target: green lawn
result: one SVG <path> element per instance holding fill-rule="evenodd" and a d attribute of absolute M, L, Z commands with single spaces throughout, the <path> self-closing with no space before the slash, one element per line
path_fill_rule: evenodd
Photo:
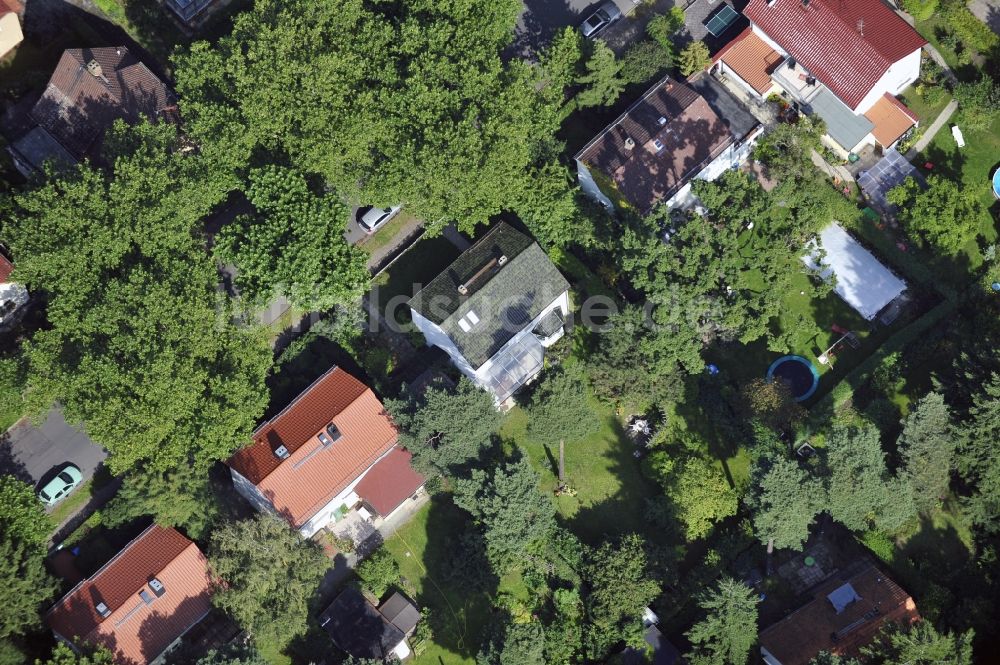
<path fill-rule="evenodd" d="M 566 472 L 568 484 L 577 490 L 577 496 L 555 496 L 558 513 L 566 525 L 587 544 L 596 545 L 609 538 L 632 532 L 642 532 L 649 528 L 644 516 L 645 499 L 661 491 L 642 474 L 639 460 L 632 455 L 635 449 L 624 433 L 619 419 L 609 407 L 593 399 L 592 406 L 601 423 L 600 429 L 583 440 L 566 442 Z M 522 447 L 541 477 L 541 490 L 551 496 L 558 483 L 557 469 L 558 445 L 530 440 L 526 435 L 527 415 L 521 408 L 515 408 L 509 414 L 501 430 L 502 439 Z"/>
<path fill-rule="evenodd" d="M 412 518 L 410 522 L 388 539 L 384 545 L 399 563 L 405 590 L 410 593 L 419 606 L 430 611 L 434 639 L 420 655 L 413 660 L 414 665 L 455 665 L 474 662 L 483 635 L 489 623 L 492 603 L 491 595 L 485 592 L 472 593 L 449 582 L 445 573 L 456 539 L 461 532 L 473 528 L 468 514 L 454 505 L 448 495 L 438 495 Z"/>
<path fill-rule="evenodd" d="M 56 527 L 71 514 L 89 501 L 95 488 L 93 479 L 91 479 L 82 484 L 60 503 L 56 507 L 48 516 L 54 529 Z"/>
<path fill-rule="evenodd" d="M 963 126 L 959 117 L 940 131 L 929 146 L 914 161 L 924 173 L 929 172 L 922 166 L 929 161 L 935 166 L 930 172 L 961 182 L 968 191 L 972 191 L 988 211 L 980 218 L 980 232 L 988 244 L 997 240 L 997 221 L 1000 217 L 1000 206 L 992 194 L 990 180 L 993 172 L 1000 164 L 1000 116 L 985 130 L 976 130 Z M 971 242 L 964 252 L 968 259 L 968 269 L 977 269 L 982 263 L 982 256 L 975 244 Z M 959 149 L 949 128 L 955 121 L 962 130 L 966 146 Z"/>
<path fill-rule="evenodd" d="M 396 237 L 403 227 L 413 222 L 414 216 L 404 210 L 399 212 L 388 224 L 381 228 L 358 244 L 358 247 L 370 255 L 374 253 L 378 250 L 396 241 Z"/>
<path fill-rule="evenodd" d="M 943 91 L 938 100 L 932 104 L 928 102 L 926 93 L 923 95 L 918 94 L 911 84 L 899 97 L 901 101 L 912 111 L 916 114 L 919 119 L 921 128 L 926 128 L 934 121 L 952 98 L 952 95 L 943 87 L 938 89 Z"/>

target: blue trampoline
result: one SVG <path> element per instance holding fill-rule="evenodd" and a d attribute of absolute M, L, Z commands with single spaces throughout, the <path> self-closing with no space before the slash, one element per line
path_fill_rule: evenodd
<path fill-rule="evenodd" d="M 767 372 L 767 380 L 771 381 L 777 377 L 788 383 L 793 399 L 797 402 L 801 402 L 812 396 L 818 386 L 819 380 L 819 374 L 814 365 L 806 358 L 796 355 L 786 355 L 775 360 L 770 366 Z"/>
<path fill-rule="evenodd" d="M 997 168 L 993 174 L 992 183 L 992 189 L 995 197 L 1000 199 L 1000 168 Z"/>

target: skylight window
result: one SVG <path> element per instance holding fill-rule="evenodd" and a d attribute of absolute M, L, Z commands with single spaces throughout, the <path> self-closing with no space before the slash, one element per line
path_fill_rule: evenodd
<path fill-rule="evenodd" d="M 95 608 L 98 613 L 101 617 L 106 618 L 111 614 L 110 608 L 103 602 L 98 602 Z"/>
<path fill-rule="evenodd" d="M 658 138 L 654 139 L 653 143 L 658 152 L 663 150 L 665 146 L 664 145 Z"/>
<path fill-rule="evenodd" d="M 459 319 L 459 325 L 462 330 L 467 333 L 471 331 L 474 326 L 480 322 L 480 319 L 474 310 L 469 310 L 464 316 Z"/>

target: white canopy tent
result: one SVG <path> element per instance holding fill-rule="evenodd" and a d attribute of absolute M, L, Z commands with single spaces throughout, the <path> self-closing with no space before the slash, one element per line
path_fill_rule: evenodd
<path fill-rule="evenodd" d="M 906 288 L 906 283 L 897 277 L 839 225 L 833 222 L 819 233 L 818 243 L 815 239 L 810 243 L 809 252 L 801 260 L 811 269 L 817 272 L 821 278 L 828 281 L 832 275 L 836 278 L 835 290 L 839 296 L 867 320 L 872 320 L 887 305 L 898 297 Z M 825 252 L 825 256 L 820 257 L 819 247 Z"/>

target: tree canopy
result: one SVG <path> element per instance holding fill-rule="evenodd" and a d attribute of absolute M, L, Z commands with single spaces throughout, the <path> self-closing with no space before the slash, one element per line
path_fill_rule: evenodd
<path fill-rule="evenodd" d="M 175 469 L 161 471 L 139 468 L 126 476 L 117 494 L 102 510 L 102 520 L 105 525 L 112 526 L 122 525 L 136 518 L 148 515 L 153 516 L 158 524 L 165 527 L 181 527 L 192 539 L 202 539 L 219 514 L 217 498 L 205 469 L 184 464 Z"/>
<path fill-rule="evenodd" d="M 589 391 L 585 378 L 578 372 L 560 368 L 547 371 L 532 396 L 527 406 L 528 418 L 528 436 L 537 441 L 550 445 L 557 444 L 560 439 L 570 442 L 581 440 L 599 429 L 600 424 L 589 401 Z"/>
<path fill-rule="evenodd" d="M 642 538 L 636 534 L 627 534 L 618 543 L 606 542 L 598 548 L 588 552 L 582 573 L 586 590 L 584 601 L 587 622 L 584 627 L 584 644 L 587 658 L 597 660 L 603 658 L 615 643 L 624 641 L 633 646 L 642 644 L 642 622 L 643 610 L 660 593 L 660 587 L 650 574 L 648 558 Z"/>
<path fill-rule="evenodd" d="M 555 530 L 555 508 L 550 498 L 539 491 L 539 478 L 526 458 L 521 458 L 490 471 L 478 469 L 473 471 L 470 479 L 460 479 L 455 481 L 455 504 L 470 512 L 483 528 L 488 556 L 498 571 L 503 571 L 526 551 L 543 544 Z"/>
<path fill-rule="evenodd" d="M 500 424 L 501 416 L 495 407 L 491 396 L 463 377 L 455 388 L 440 385 L 428 387 L 421 395 L 407 390 L 401 399 L 386 399 L 385 406 L 400 429 L 400 443 L 412 453 L 415 466 L 424 471 L 450 474 L 477 457 L 490 443 Z"/>
<path fill-rule="evenodd" d="M 128 129 L 119 124 L 114 132 L 132 151 L 117 158 L 111 175 L 85 165 L 16 197 L 7 232 L 18 259 L 18 277 L 34 291 L 46 293 L 49 326 L 36 331 L 23 347 L 28 363 L 28 396 L 38 412 L 58 400 L 69 420 L 84 423 L 87 433 L 108 450 L 111 472 L 120 473 L 143 461 L 160 470 L 188 462 L 192 456 L 201 464 L 225 457 L 246 441 L 267 402 L 264 380 L 272 353 L 257 329 L 232 325 L 225 300 L 218 297 L 216 271 L 197 228 L 232 183 L 220 182 L 204 161 L 178 151 L 172 128 L 146 125 Z"/>
<path fill-rule="evenodd" d="M 35 665 L 113 665 L 113 655 L 110 650 L 103 646 L 92 649 L 87 649 L 82 653 L 78 653 L 62 642 L 57 642 L 50 657 L 46 661 L 36 660 Z"/>
<path fill-rule="evenodd" d="M 745 665 L 751 649 L 757 640 L 757 593 L 741 582 L 729 577 L 723 577 L 718 585 L 701 596 L 699 606 L 707 615 L 693 626 L 687 635 L 694 648 L 689 660 L 698 665 Z"/>
<path fill-rule="evenodd" d="M 289 162 L 302 171 L 321 174 L 335 190 L 358 202 L 385 205 L 402 203 L 434 230 L 450 219 L 466 231 L 504 209 L 516 208 L 520 195 L 529 187 L 541 144 L 554 135 L 562 93 L 554 94 L 537 79 L 541 73 L 519 59 L 504 64 L 499 55 L 512 38 L 514 23 L 522 5 L 516 0 L 395 0 L 373 3 L 357 0 L 319 4 L 305 0 L 258 0 L 251 10 L 238 14 L 231 34 L 213 43 L 198 42 L 175 57 L 176 82 L 186 126 L 211 158 L 242 169 L 261 152 Z"/>
<path fill-rule="evenodd" d="M 754 465 L 751 475 L 751 488 L 746 500 L 753 513 L 754 527 L 762 542 L 773 541 L 774 547 L 800 549 L 809 535 L 809 529 L 820 509 L 822 498 L 822 487 L 819 481 L 799 466 L 797 462 L 780 456 L 766 456 Z"/>
<path fill-rule="evenodd" d="M 305 310 L 326 310 L 337 304 L 354 302 L 359 299 L 369 282 L 366 253 L 346 243 L 343 233 L 351 210 L 333 195 L 319 196 L 311 192 L 304 175 L 287 168 L 269 166 L 250 171 L 247 196 L 255 209 L 255 214 L 241 216 L 219 231 L 215 250 L 220 259 L 237 267 L 236 283 L 244 295 L 255 305 L 265 305 L 280 292 Z"/>
<path fill-rule="evenodd" d="M 213 603 L 229 614 L 259 642 L 282 646 L 306 631 L 310 602 L 329 564 L 320 546 L 314 541 L 304 539 L 278 517 L 261 514 L 252 519 L 229 523 L 212 533 L 209 559 L 213 574 L 219 580 L 213 594 Z"/>
<path fill-rule="evenodd" d="M 964 188 L 960 184 L 936 175 L 932 175 L 927 178 L 926 190 L 911 177 L 887 193 L 887 200 L 899 207 L 899 215 L 906 229 L 912 232 L 918 242 L 930 244 L 938 250 L 947 254 L 956 254 L 967 244 L 975 240 L 979 234 L 979 225 L 984 212 L 982 205 L 974 193 Z"/>
<path fill-rule="evenodd" d="M 43 560 L 45 551 L 41 545 L 28 543 L 14 539 L 7 533 L 1 533 L 0 538 L 0 609 L 0 640 L 24 633 L 41 625 L 39 612 L 43 603 L 51 598 L 57 587 L 55 582 L 46 571 Z"/>
<path fill-rule="evenodd" d="M 53 525 L 47 516 L 31 485 L 12 476 L 4 474 L 0 476 L 0 533 L 12 539 L 34 546 L 43 546 L 47 541 Z"/>
<path fill-rule="evenodd" d="M 941 394 L 932 392 L 917 402 L 903 423 L 903 430 L 897 443 L 903 462 L 903 475 L 912 489 L 914 503 L 920 512 L 926 512 L 939 504 L 947 493 L 950 480 L 950 473 L 953 467 L 956 444 L 951 424 L 951 415 Z"/>

